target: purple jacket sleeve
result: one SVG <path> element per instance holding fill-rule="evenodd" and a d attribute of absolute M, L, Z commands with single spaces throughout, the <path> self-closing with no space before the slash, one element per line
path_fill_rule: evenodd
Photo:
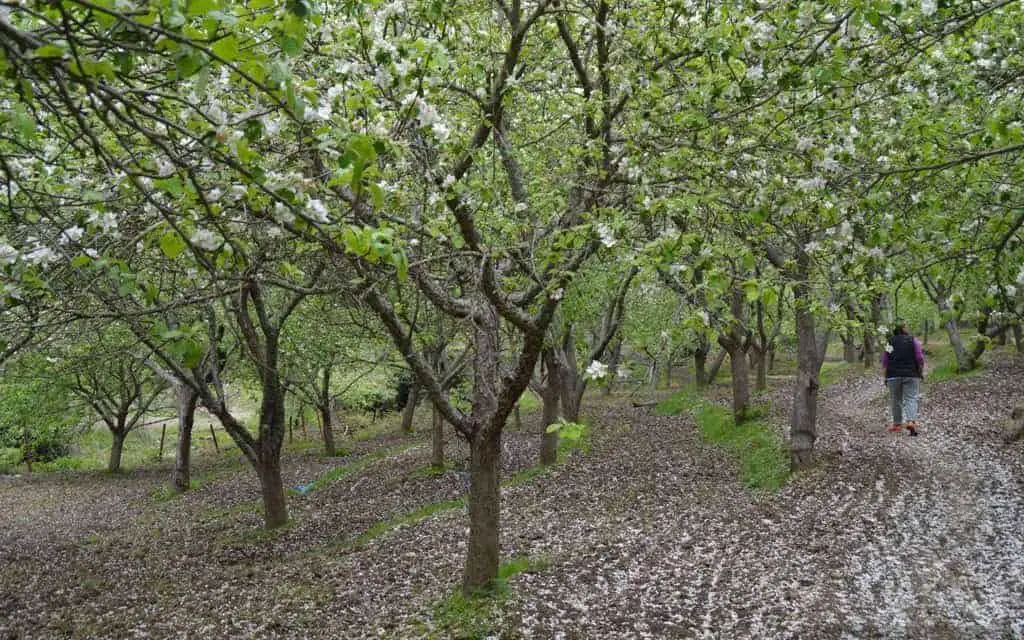
<path fill-rule="evenodd" d="M 889 363 L 889 355 L 887 351 L 883 348 L 881 356 L 881 363 L 884 375 Z"/>
<path fill-rule="evenodd" d="M 923 369 L 925 361 L 921 345 L 917 339 L 913 339 L 915 358 L 920 367 Z"/>

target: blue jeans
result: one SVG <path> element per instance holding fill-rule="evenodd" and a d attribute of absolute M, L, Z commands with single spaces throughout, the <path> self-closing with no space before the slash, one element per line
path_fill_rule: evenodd
<path fill-rule="evenodd" d="M 906 421 L 916 421 L 918 414 L 918 404 L 920 385 L 920 379 L 915 377 L 887 378 L 886 382 L 890 393 L 891 408 L 893 423 L 900 424 Z"/>

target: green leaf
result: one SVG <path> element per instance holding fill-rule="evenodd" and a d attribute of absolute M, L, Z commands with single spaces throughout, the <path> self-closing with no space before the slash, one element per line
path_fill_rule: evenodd
<path fill-rule="evenodd" d="M 182 196 L 184 189 L 181 180 L 175 176 L 154 181 L 154 186 L 174 196 Z"/>
<path fill-rule="evenodd" d="M 757 300 L 759 296 L 759 287 L 756 280 L 747 280 L 742 285 L 747 302 L 753 302 Z"/>
<path fill-rule="evenodd" d="M 170 231 L 161 236 L 159 243 L 161 249 L 165 256 L 170 259 L 174 259 L 178 256 L 185 250 L 187 246 L 185 242 L 176 232 Z"/>
<path fill-rule="evenodd" d="M 33 51 L 33 55 L 38 58 L 52 59 L 53 58 L 61 58 L 66 53 L 66 49 L 64 47 L 54 44 L 48 44 L 37 48 Z"/>
<path fill-rule="evenodd" d="M 187 12 L 189 16 L 203 16 L 219 8 L 218 3 L 214 0 L 189 0 L 187 7 Z"/>
<path fill-rule="evenodd" d="M 233 36 L 226 36 L 212 45 L 211 51 L 217 56 L 228 62 L 238 59 L 239 55 L 239 45 L 237 39 Z"/>

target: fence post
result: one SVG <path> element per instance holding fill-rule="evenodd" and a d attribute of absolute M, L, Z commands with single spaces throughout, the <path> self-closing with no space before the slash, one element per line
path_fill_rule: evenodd
<path fill-rule="evenodd" d="M 162 428 L 159 449 L 159 459 L 162 460 L 164 448 L 166 431 L 166 423 L 162 423 Z"/>

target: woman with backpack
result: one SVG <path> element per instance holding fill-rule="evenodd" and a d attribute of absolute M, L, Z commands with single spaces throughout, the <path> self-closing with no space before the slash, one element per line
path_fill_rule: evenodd
<path fill-rule="evenodd" d="M 893 422 L 888 431 L 898 433 L 905 427 L 913 437 L 917 435 L 918 400 L 920 391 L 920 383 L 923 376 L 925 362 L 920 343 L 908 333 L 906 323 L 902 321 L 897 321 L 894 332 L 882 354 L 882 364 L 885 382 L 890 394 L 892 418 Z"/>

